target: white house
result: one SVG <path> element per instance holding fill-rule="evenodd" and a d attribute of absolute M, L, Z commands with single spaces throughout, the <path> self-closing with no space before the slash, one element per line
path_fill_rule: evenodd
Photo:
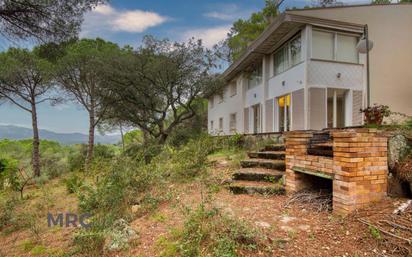
<path fill-rule="evenodd" d="M 412 60 L 412 33 L 408 32 L 412 26 L 412 5 L 379 5 L 375 6 L 365 5 L 288 11 L 278 16 L 264 32 L 249 46 L 245 53 L 222 74 L 227 82 L 223 95 L 215 95 L 209 98 L 208 123 L 209 134 L 218 134 L 279 132 L 293 130 L 319 129 L 362 125 L 363 119 L 359 110 L 367 106 L 368 102 L 386 104 L 398 111 L 412 115 L 412 106 L 409 100 L 412 96 L 412 72 L 405 71 L 404 66 L 410 67 Z M 388 66 L 394 57 L 384 52 L 391 50 L 387 47 L 394 47 L 398 41 L 408 45 L 403 56 L 396 55 L 396 66 L 388 67 L 383 75 L 376 66 Z M 367 54 L 359 52 L 359 42 L 366 37 L 373 41 L 373 48 L 369 54 L 369 80 L 368 84 Z M 381 93 L 390 89 L 403 94 Z M 403 33 L 395 33 L 396 29 L 403 29 Z M 393 79 L 389 85 L 388 77 Z M 365 17 L 358 18 L 363 12 Z M 392 42 L 388 41 L 388 37 L 392 37 Z M 382 54 L 386 59 L 378 58 Z"/>

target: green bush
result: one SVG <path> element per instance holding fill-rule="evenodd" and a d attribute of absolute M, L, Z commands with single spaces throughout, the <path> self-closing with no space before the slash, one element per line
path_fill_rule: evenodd
<path fill-rule="evenodd" d="M 86 230 L 80 230 L 79 232 L 75 234 L 74 239 L 74 244 L 75 244 L 77 248 L 77 252 L 81 253 L 83 255 L 88 256 L 100 256 L 103 252 L 104 245 L 105 241 L 105 237 L 104 233 L 100 231 Z"/>
<path fill-rule="evenodd" d="M 173 231 L 171 238 L 167 239 L 163 238 L 157 245 L 164 249 L 160 255 L 163 256 L 201 256 L 205 255 L 210 256 L 239 256 L 236 251 L 241 249 L 251 251 L 260 250 L 261 242 L 257 232 L 250 228 L 244 223 L 221 213 L 218 209 L 204 206 L 206 205 L 201 205 L 194 210 L 187 210 L 187 215 L 186 220 L 182 229 Z"/>
<path fill-rule="evenodd" d="M 78 191 L 83 184 L 83 180 L 80 176 L 76 174 L 72 174 L 71 176 L 64 180 L 64 181 L 66 188 L 67 192 L 69 193 L 73 193 L 78 192 Z"/>

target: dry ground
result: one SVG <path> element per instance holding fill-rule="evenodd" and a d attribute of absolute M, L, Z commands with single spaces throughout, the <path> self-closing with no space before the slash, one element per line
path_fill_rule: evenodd
<path fill-rule="evenodd" d="M 385 235 L 373 233 L 373 228 L 360 222 L 359 217 L 376 224 L 406 200 L 389 198 L 368 208 L 345 217 L 336 216 L 328 212 L 322 212 L 318 213 L 310 210 L 310 206 L 294 205 L 284 209 L 288 196 L 276 196 L 266 197 L 262 196 L 234 195 L 222 188 L 213 197 L 213 204 L 226 213 L 244 220 L 267 236 L 267 242 L 273 251 L 258 254 L 258 256 L 385 256 L 405 256 L 405 252 L 393 253 L 394 245 L 388 244 Z M 66 194 L 63 184 L 58 180 L 54 180 L 47 184 L 45 190 L 30 188 L 27 193 L 32 200 L 30 210 L 37 210 L 34 206 L 43 201 L 49 201 L 53 203 L 39 208 L 36 215 L 40 223 L 39 236 L 36 241 L 33 232 L 29 229 L 18 231 L 10 234 L 0 233 L 0 256 L 60 256 L 70 251 L 74 228 L 47 228 L 47 211 L 56 212 L 76 212 L 77 208 L 76 196 Z M 129 250 L 109 254 L 106 256 L 157 256 L 160 250 L 157 242 L 163 236 L 167 236 L 173 228 L 181 227 L 185 221 L 181 210 L 181 206 L 197 206 L 202 198 L 199 181 L 185 184 L 171 185 L 169 190 L 174 192 L 175 199 L 169 202 L 161 204 L 155 212 L 136 219 L 130 224 L 139 232 L 139 237 L 131 246 Z M 226 160 L 221 158 L 215 158 L 216 164 L 213 171 L 219 174 L 230 174 L 231 167 Z M 27 246 L 31 242 L 41 250 L 36 251 L 30 250 Z M 393 233 L 399 234 L 397 230 Z"/>

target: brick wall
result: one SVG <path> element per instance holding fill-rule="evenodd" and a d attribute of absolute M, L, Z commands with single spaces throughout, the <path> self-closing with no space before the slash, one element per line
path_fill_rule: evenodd
<path fill-rule="evenodd" d="M 386 195 L 387 189 L 387 175 L 388 171 L 387 162 L 387 139 L 384 134 L 375 129 L 361 128 L 349 129 L 335 130 L 331 132 L 333 139 L 333 158 L 328 157 L 308 155 L 307 152 L 308 143 L 314 133 L 310 131 L 300 131 L 287 133 L 286 138 L 286 192 L 295 192 L 308 186 L 304 179 L 309 174 L 316 175 L 333 180 L 333 212 L 345 214 L 362 207 L 372 202 L 381 200 Z"/>

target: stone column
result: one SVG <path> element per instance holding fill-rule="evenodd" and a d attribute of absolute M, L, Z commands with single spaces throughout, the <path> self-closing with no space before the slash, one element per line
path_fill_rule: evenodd
<path fill-rule="evenodd" d="M 376 201 L 382 200 L 387 193 L 387 178 L 388 174 L 387 155 L 387 138 L 375 129 L 363 128 L 356 129 L 338 130 L 333 132 L 333 145 L 334 157 L 333 168 L 335 174 L 333 184 L 333 206 L 334 212 L 345 214 Z"/>
<path fill-rule="evenodd" d="M 292 171 L 293 166 L 300 166 L 304 167 L 306 161 L 307 149 L 310 138 L 312 139 L 313 133 L 309 131 L 296 131 L 292 132 L 286 132 L 285 144 L 286 150 L 285 156 L 286 168 L 286 177 L 285 181 L 286 189 L 287 193 L 291 193 L 296 192 L 304 188 L 305 184 L 302 178 L 305 175 L 300 173 Z"/>

